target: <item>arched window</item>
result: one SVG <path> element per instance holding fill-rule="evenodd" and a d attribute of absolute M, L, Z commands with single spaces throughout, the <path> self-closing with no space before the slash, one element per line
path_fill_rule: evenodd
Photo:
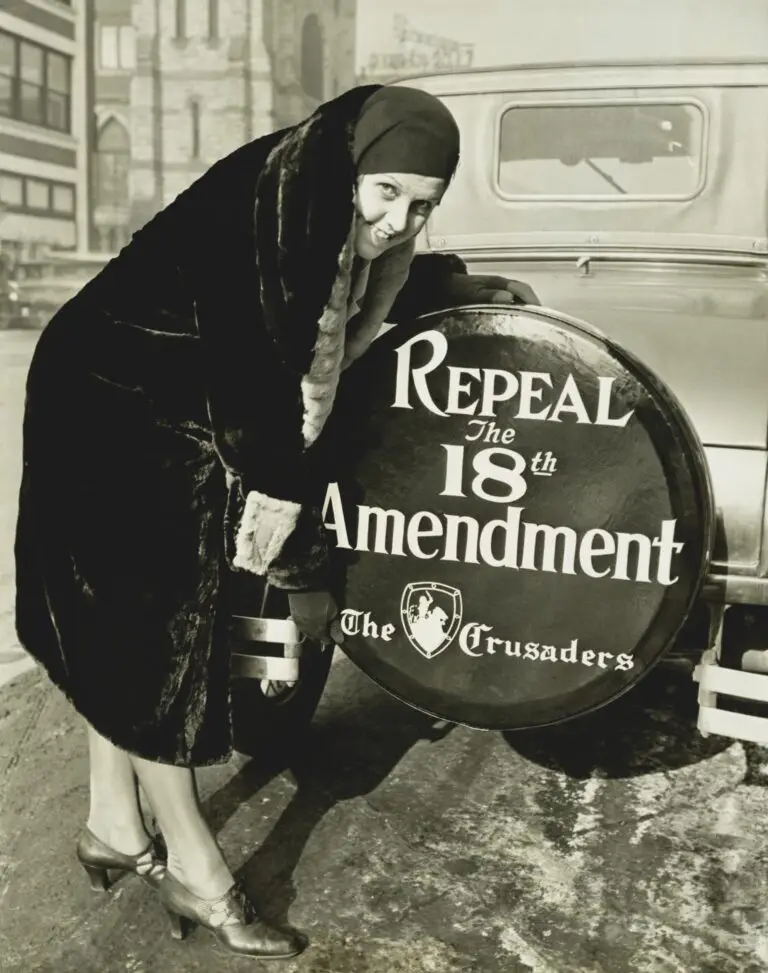
<path fill-rule="evenodd" d="M 97 134 L 96 159 L 96 180 L 95 193 L 97 206 L 112 207 L 123 207 L 128 205 L 129 194 L 130 146 L 129 135 L 124 125 L 112 116 L 102 127 Z"/>
<path fill-rule="evenodd" d="M 322 102 L 324 95 L 324 57 L 322 31 L 319 19 L 316 14 L 309 14 L 303 22 L 301 37 L 301 66 L 300 83 L 304 92 L 312 98 Z"/>

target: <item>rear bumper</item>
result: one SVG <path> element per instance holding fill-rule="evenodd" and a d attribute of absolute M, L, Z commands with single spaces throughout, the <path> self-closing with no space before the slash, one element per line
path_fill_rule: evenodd
<path fill-rule="evenodd" d="M 760 578 L 752 576 L 717 574 L 710 574 L 707 578 L 703 588 L 701 596 L 706 602 L 727 605 L 734 604 L 764 606 L 768 606 L 768 578 Z"/>
<path fill-rule="evenodd" d="M 691 628 L 707 646 L 693 672 L 693 679 L 698 685 L 699 710 L 696 727 L 704 737 L 712 735 L 764 745 L 768 744 L 768 609 L 765 602 L 768 597 L 768 580 L 753 577 L 723 576 L 712 575 L 708 578 L 700 600 L 688 622 L 698 617 L 699 625 Z M 708 617 L 708 625 L 702 625 L 702 608 Z"/>
<path fill-rule="evenodd" d="M 720 665 L 716 650 L 709 650 L 695 670 L 692 678 L 699 684 L 698 698 L 699 708 L 697 727 L 703 736 L 715 735 L 764 745 L 768 744 L 768 719 L 765 715 L 765 708 L 768 703 L 768 675 L 761 673 L 737 671 Z"/>

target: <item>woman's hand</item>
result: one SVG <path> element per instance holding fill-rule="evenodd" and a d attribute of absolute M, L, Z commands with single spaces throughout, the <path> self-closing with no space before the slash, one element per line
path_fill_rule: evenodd
<path fill-rule="evenodd" d="M 311 639 L 327 644 L 343 644 L 343 639 L 339 619 L 338 607 L 332 595 L 326 591 L 296 592 L 289 593 L 290 616 L 301 632 Z"/>
<path fill-rule="evenodd" d="M 448 292 L 448 296 L 456 306 L 462 306 L 487 303 L 540 305 L 539 299 L 529 284 L 499 276 L 467 274 L 452 274 Z"/>

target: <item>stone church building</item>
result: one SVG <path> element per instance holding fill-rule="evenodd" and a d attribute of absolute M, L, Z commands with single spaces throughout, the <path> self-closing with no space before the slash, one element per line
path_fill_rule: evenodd
<path fill-rule="evenodd" d="M 246 141 L 301 120 L 319 104 L 355 85 L 356 0 L 118 0 L 96 0 L 95 49 L 95 136 L 94 222 L 100 250 L 113 252 L 126 243 L 131 233 L 177 195 L 211 164 Z"/>

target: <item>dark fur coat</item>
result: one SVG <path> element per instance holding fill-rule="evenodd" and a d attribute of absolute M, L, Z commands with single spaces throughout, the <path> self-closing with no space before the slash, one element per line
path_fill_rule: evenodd
<path fill-rule="evenodd" d="M 273 585 L 296 590 L 325 586 L 328 563 L 317 507 L 328 479 L 319 444 L 307 440 L 308 386 L 325 321 L 338 331 L 333 300 L 348 301 L 354 172 L 350 146 L 355 117 L 375 86 L 355 89 L 327 104 L 301 125 L 257 139 L 224 158 L 150 222 L 102 272 L 56 314 L 39 339 L 27 382 L 23 467 L 16 545 L 18 637 L 91 725 L 123 749 L 157 761 L 192 766 L 222 761 L 230 752 L 228 611 L 223 595 L 232 565 L 264 575 Z M 396 322 L 445 305 L 445 284 L 456 267 L 447 257 L 415 256 L 385 319 Z"/>

